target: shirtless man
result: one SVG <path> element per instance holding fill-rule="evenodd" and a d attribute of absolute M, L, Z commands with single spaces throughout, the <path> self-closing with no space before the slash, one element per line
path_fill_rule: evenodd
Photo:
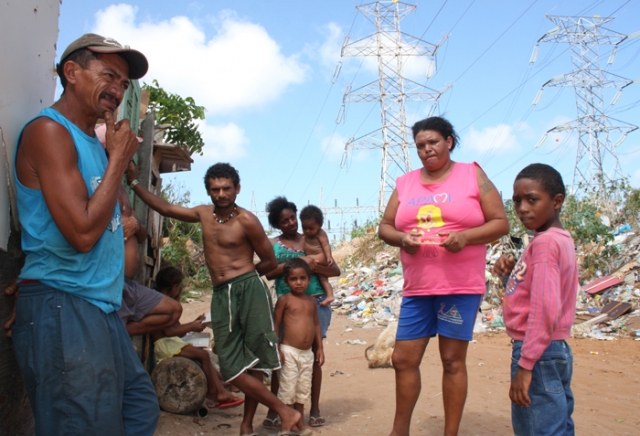
<path fill-rule="evenodd" d="M 16 308 L 16 322 L 12 329 L 13 343 L 20 372 L 25 383 L 35 418 L 36 434 L 128 435 L 151 436 L 155 431 L 159 414 L 158 400 L 149 376 L 136 354 L 124 326 L 116 313 L 121 304 L 124 273 L 124 250 L 121 215 L 117 202 L 122 176 L 139 145 L 126 119 L 116 124 L 113 113 L 119 105 L 131 79 L 140 79 L 146 72 L 149 64 L 142 53 L 122 46 L 112 39 L 93 34 L 86 34 L 69 45 L 62 55 L 57 69 L 64 91 L 60 99 L 25 126 L 17 149 L 15 174 L 19 217 L 22 228 L 22 248 L 26 255 L 25 264 L 20 273 L 18 286 L 20 293 Z M 94 130 L 99 117 L 106 120 L 106 149 L 111 157 L 108 161 Z"/>
<path fill-rule="evenodd" d="M 146 241 L 147 233 L 145 226 L 141 224 L 132 207 L 125 189 L 121 187 L 119 193 L 118 200 L 122 217 L 125 249 L 125 281 L 122 299 L 122 307 L 117 311 L 130 336 L 148 334 L 161 330 L 168 329 L 176 324 L 180 318 L 183 309 L 180 303 L 168 297 L 153 289 L 147 288 L 134 280 L 140 266 L 140 257 L 137 245 Z"/>
<path fill-rule="evenodd" d="M 134 192 L 146 203 L 160 214 L 187 222 L 200 222 L 202 226 L 205 258 L 214 286 L 211 306 L 212 324 L 222 375 L 225 381 L 230 382 L 246 394 L 243 420 L 240 430 L 241 435 L 253 434 L 253 418 L 259 401 L 275 410 L 281 417 L 283 431 L 290 431 L 302 418 L 300 413 L 288 407 L 269 391 L 262 382 L 262 370 L 276 370 L 280 368 L 277 346 L 278 339 L 274 332 L 270 294 L 259 276 L 276 268 L 277 264 L 272 247 L 258 219 L 246 209 L 236 206 L 235 201 L 240 191 L 240 180 L 237 172 L 230 164 L 221 163 L 211 166 L 204 177 L 205 186 L 213 204 L 188 208 L 171 204 L 159 197 L 152 194 L 138 183 L 135 165 L 130 162 L 127 172 L 127 180 Z M 254 266 L 253 259 L 254 253 L 258 255 L 260 262 Z M 308 430 L 300 433 L 290 433 L 309 435 Z"/>

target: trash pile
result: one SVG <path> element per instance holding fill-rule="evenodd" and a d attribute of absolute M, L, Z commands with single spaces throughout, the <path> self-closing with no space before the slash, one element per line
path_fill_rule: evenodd
<path fill-rule="evenodd" d="M 600 271 L 595 272 L 596 280 L 581 278 L 581 287 L 578 291 L 574 337 L 607 340 L 628 337 L 640 340 L 640 231 L 627 225 L 619 229 L 613 242 L 618 251 L 610 262 L 613 272 L 608 275 Z M 387 246 L 372 235 L 367 235 L 358 242 L 360 246 L 342 264 L 343 274 L 339 280 L 333 281 L 336 299 L 332 305 L 334 313 L 347 316 L 354 322 L 353 327 L 370 328 L 387 325 L 398 318 L 402 297 L 403 276 L 397 248 Z M 474 329 L 474 333 L 501 332 L 505 330 L 502 314 L 502 301 L 507 278 L 491 276 L 491 271 L 496 260 L 502 255 L 508 255 L 518 259 L 532 238 L 525 234 L 522 238 L 504 237 L 497 243 L 488 247 L 486 275 L 487 290 Z M 577 247 L 579 261 L 584 247 Z"/>
<path fill-rule="evenodd" d="M 374 261 L 367 266 L 360 262 L 356 264 L 347 264 L 346 270 L 334 286 L 334 292 L 336 299 L 331 305 L 336 314 L 347 315 L 354 323 L 354 327 L 371 328 L 377 326 L 386 326 L 391 321 L 397 320 L 399 313 L 404 280 L 399 262 L 397 250 L 387 246 L 387 251 L 380 251 L 376 253 Z"/>

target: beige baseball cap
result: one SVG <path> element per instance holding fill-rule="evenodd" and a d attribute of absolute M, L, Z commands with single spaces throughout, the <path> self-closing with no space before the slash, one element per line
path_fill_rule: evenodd
<path fill-rule="evenodd" d="M 140 52 L 130 48 L 126 48 L 113 39 L 95 34 L 89 33 L 82 36 L 70 44 L 63 53 L 57 66 L 58 75 L 62 77 L 62 66 L 66 58 L 74 52 L 80 49 L 86 48 L 95 53 L 109 53 L 118 54 L 123 57 L 129 66 L 129 79 L 138 79 L 144 76 L 148 69 L 148 62 L 145 56 Z"/>

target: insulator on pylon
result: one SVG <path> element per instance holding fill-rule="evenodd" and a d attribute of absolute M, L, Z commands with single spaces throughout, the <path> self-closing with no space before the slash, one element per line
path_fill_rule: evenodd
<path fill-rule="evenodd" d="M 535 45 L 533 50 L 529 63 L 533 63 L 536 62 L 539 50 L 539 45 Z"/>
<path fill-rule="evenodd" d="M 615 46 L 612 51 L 607 62 L 607 64 L 612 64 L 614 61 L 616 57 L 618 49 L 618 46 Z"/>
<path fill-rule="evenodd" d="M 547 138 L 548 134 L 545 134 L 540 140 L 534 147 L 535 148 L 537 148 L 542 145 Z"/>
<path fill-rule="evenodd" d="M 611 105 L 615 105 L 617 103 L 621 96 L 622 92 L 621 88 L 615 95 L 610 104 Z"/>
<path fill-rule="evenodd" d="M 540 89 L 535 97 L 533 102 L 532 103 L 534 106 L 538 104 L 541 98 L 544 91 L 542 90 L 544 89 Z"/>
<path fill-rule="evenodd" d="M 627 138 L 627 134 L 625 134 L 617 141 L 616 142 L 612 147 L 615 148 L 622 144 L 626 139 Z"/>
<path fill-rule="evenodd" d="M 334 84 L 335 84 L 338 78 L 341 71 L 342 63 L 342 61 L 339 61 L 335 68 L 333 76 L 331 81 L 333 85 Z"/>
<path fill-rule="evenodd" d="M 344 123 L 345 119 L 345 104 L 343 103 L 340 108 L 335 122 L 338 124 Z"/>

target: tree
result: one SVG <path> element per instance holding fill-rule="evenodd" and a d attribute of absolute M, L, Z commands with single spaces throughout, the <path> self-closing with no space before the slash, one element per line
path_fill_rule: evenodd
<path fill-rule="evenodd" d="M 188 97 L 184 98 L 176 94 L 169 93 L 160 86 L 157 80 L 153 80 L 152 85 L 144 84 L 143 89 L 150 91 L 148 112 L 152 110 L 156 110 L 156 120 L 158 124 L 167 124 L 171 126 L 164 133 L 164 138 L 165 142 L 188 148 L 190 154 L 197 153 L 201 155 L 203 154 L 202 150 L 204 146 L 204 142 L 196 124 L 195 120 L 205 120 L 205 107 L 197 105 L 192 97 Z"/>

